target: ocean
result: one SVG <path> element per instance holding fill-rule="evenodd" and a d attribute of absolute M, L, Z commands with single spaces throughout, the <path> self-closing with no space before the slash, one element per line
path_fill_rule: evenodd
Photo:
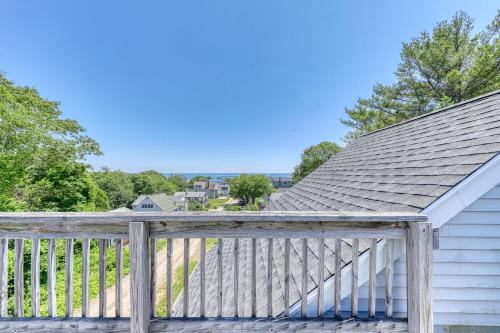
<path fill-rule="evenodd" d="M 165 176 L 170 176 L 174 174 L 179 174 L 183 176 L 187 179 L 190 179 L 196 176 L 206 176 L 210 177 L 211 180 L 220 181 L 224 180 L 224 179 L 237 177 L 241 174 L 239 173 L 164 173 Z M 291 177 L 291 173 L 260 173 L 270 177 Z"/>

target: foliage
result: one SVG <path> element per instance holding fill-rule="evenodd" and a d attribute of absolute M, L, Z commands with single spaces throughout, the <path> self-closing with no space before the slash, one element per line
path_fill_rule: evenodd
<path fill-rule="evenodd" d="M 241 211 L 241 207 L 236 205 L 231 205 L 227 204 L 229 205 L 224 205 L 224 210 L 227 211 Z"/>
<path fill-rule="evenodd" d="M 150 170 L 135 174 L 132 174 L 132 181 L 135 195 L 148 194 L 164 193 L 168 195 L 174 194 L 176 190 L 176 186 L 168 181 L 167 177 L 160 173 L 152 170 Z"/>
<path fill-rule="evenodd" d="M 132 178 L 130 174 L 120 171 L 112 171 L 106 168 L 102 170 L 94 173 L 93 176 L 96 182 L 102 190 L 104 190 L 107 194 L 111 208 L 114 209 L 120 207 L 130 206 L 137 196 L 134 190 L 134 186 L 132 182 Z"/>
<path fill-rule="evenodd" d="M 188 190 L 189 186 L 189 182 L 185 177 L 180 174 L 173 174 L 167 178 L 169 182 L 175 185 L 176 187 L 176 191 L 184 191 Z"/>
<path fill-rule="evenodd" d="M 393 85 L 375 84 L 371 98 L 359 98 L 354 108 L 345 108 L 348 118 L 341 121 L 353 130 L 346 135 L 346 140 L 350 141 L 361 135 L 432 111 L 500 88 L 500 42 L 499 38 L 500 16 L 499 11 L 492 23 L 479 33 L 473 34 L 473 19 L 463 12 L 458 12 L 451 20 L 438 23 L 431 34 L 424 32 L 403 45 L 401 53 L 401 60 L 395 73 L 396 81 Z"/>
<path fill-rule="evenodd" d="M 101 189 L 105 191 L 109 199 L 110 205 L 113 209 L 126 206 L 130 207 L 133 201 L 141 194 L 148 194 L 165 193 L 168 195 L 173 194 L 176 190 L 176 186 L 166 177 L 162 174 L 155 171 L 147 171 L 139 173 L 127 173 L 120 171 L 112 171 L 107 168 L 103 168 L 102 170 L 93 174 L 94 179 Z"/>
<path fill-rule="evenodd" d="M 97 143 L 84 134 L 85 130 L 74 120 L 60 118 L 62 113 L 57 102 L 44 100 L 34 88 L 16 86 L 0 72 L 0 210 L 16 211 L 21 210 L 87 211 L 107 209 L 107 197 L 95 184 L 90 176 L 87 165 L 83 163 L 85 156 L 101 154 Z"/>
<path fill-rule="evenodd" d="M 190 203 L 189 201 L 188 210 L 191 211 L 203 211 L 207 210 L 204 206 L 204 205 L 197 201 L 191 201 Z"/>
<path fill-rule="evenodd" d="M 338 145 L 336 143 L 324 141 L 316 145 L 311 146 L 304 150 L 302 154 L 300 164 L 295 167 L 292 176 L 293 184 L 298 182 L 325 162 L 332 156 L 340 152 L 342 148 Z"/>
<path fill-rule="evenodd" d="M 253 203 L 255 199 L 272 193 L 273 189 L 270 179 L 266 175 L 258 174 L 243 174 L 238 177 L 233 178 L 229 180 L 230 188 L 230 194 L 232 197 L 244 200 L 245 204 Z"/>

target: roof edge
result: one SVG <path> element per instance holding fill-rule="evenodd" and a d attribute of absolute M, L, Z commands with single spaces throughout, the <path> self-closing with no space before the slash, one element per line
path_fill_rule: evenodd
<path fill-rule="evenodd" d="M 421 211 L 421 213 L 426 215 L 435 228 L 439 228 L 460 212 L 494 187 L 500 184 L 500 153 L 497 153 L 496 155 L 460 182 Z"/>
<path fill-rule="evenodd" d="M 500 93 L 500 89 L 495 91 L 484 94 L 473 98 L 456 103 L 446 107 L 435 110 L 430 112 L 410 119 L 378 129 L 362 135 L 361 137 L 363 137 L 376 133 L 395 127 L 408 123 L 430 116 L 440 113 L 444 111 L 473 102 L 495 95 Z"/>

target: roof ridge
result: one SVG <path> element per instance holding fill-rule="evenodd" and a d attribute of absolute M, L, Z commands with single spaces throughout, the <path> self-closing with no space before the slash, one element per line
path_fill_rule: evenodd
<path fill-rule="evenodd" d="M 376 133 L 395 127 L 408 123 L 430 116 L 432 116 L 438 113 L 460 106 L 473 102 L 495 95 L 500 93 L 500 89 L 495 91 L 491 92 L 462 101 L 430 112 L 401 122 L 387 126 L 383 128 L 372 131 L 364 134 L 360 137 L 364 137 Z"/>

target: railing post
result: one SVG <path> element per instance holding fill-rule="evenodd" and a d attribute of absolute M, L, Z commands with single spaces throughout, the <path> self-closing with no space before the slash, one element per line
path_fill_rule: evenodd
<path fill-rule="evenodd" d="M 409 333 L 433 333 L 432 285 L 432 261 L 433 239 L 432 224 L 428 222 L 410 222 L 409 225 L 407 241 L 407 284 L 408 314 L 408 329 Z"/>
<path fill-rule="evenodd" d="M 149 224 L 145 222 L 129 222 L 129 229 L 130 263 L 131 311 L 130 327 L 131 333 L 148 333 L 150 321 L 150 306 L 149 275 Z"/>

